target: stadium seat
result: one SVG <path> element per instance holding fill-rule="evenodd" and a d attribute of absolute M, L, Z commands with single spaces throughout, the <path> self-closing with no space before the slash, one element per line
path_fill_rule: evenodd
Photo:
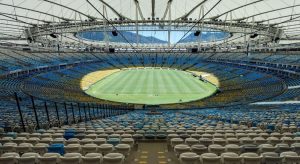
<path fill-rule="evenodd" d="M 110 153 L 106 154 L 103 158 L 103 163 L 106 164 L 123 164 L 125 159 L 124 155 L 119 153 Z"/>
<path fill-rule="evenodd" d="M 174 151 L 178 157 L 181 153 L 190 152 L 190 146 L 183 144 L 179 144 L 174 146 Z"/>
<path fill-rule="evenodd" d="M 129 155 L 131 148 L 129 144 L 119 144 L 115 146 L 115 148 L 116 152 L 120 153 L 124 155 L 126 157 Z"/>
<path fill-rule="evenodd" d="M 66 153 L 65 155 L 60 157 L 61 162 L 59 163 L 64 164 L 80 164 L 81 162 L 81 154 L 79 153 Z"/>
<path fill-rule="evenodd" d="M 286 151 L 288 152 L 282 152 L 280 155 L 280 157 L 283 157 L 283 163 L 291 164 L 296 163 L 296 164 L 300 163 L 300 156 L 298 156 L 298 154 L 294 152 Z"/>
<path fill-rule="evenodd" d="M 17 161 L 19 157 L 20 157 L 18 153 L 5 153 L 1 155 L 0 159 L 0 163 L 7 164 L 15 164 L 19 161 Z"/>
<path fill-rule="evenodd" d="M 261 154 L 262 159 L 262 163 L 269 164 L 278 164 L 282 163 L 282 161 L 283 157 L 279 157 L 279 155 L 277 153 L 273 152 L 266 152 Z"/>
<path fill-rule="evenodd" d="M 261 157 L 257 155 L 259 154 L 254 153 L 244 153 L 240 155 L 240 156 L 242 160 L 243 164 L 260 164 L 261 162 Z"/>
<path fill-rule="evenodd" d="M 179 160 L 181 164 L 195 164 L 199 163 L 199 158 L 200 156 L 195 153 L 189 152 L 185 152 L 187 153 L 181 153 L 179 157 Z"/>
<path fill-rule="evenodd" d="M 21 164 L 27 164 L 38 163 L 38 159 L 40 156 L 39 154 L 35 153 L 25 153 L 19 158 L 18 159 L 18 163 Z"/>
<path fill-rule="evenodd" d="M 102 154 L 98 153 L 90 153 L 86 154 L 86 155 L 82 157 L 82 163 L 85 164 L 97 164 L 102 163 L 103 159 L 103 158 Z"/>
<path fill-rule="evenodd" d="M 223 164 L 239 164 L 241 163 L 241 159 L 238 154 L 230 152 L 225 152 L 227 153 L 222 153 L 221 156 L 221 160 Z"/>
<path fill-rule="evenodd" d="M 104 155 L 112 152 L 113 150 L 113 145 L 111 144 L 103 144 L 98 147 L 98 151 Z"/>
<path fill-rule="evenodd" d="M 202 164 L 220 164 L 221 162 L 221 157 L 213 153 L 205 153 L 201 155 L 200 156 L 200 160 Z"/>
<path fill-rule="evenodd" d="M 42 156 L 38 157 L 39 161 L 40 164 L 56 164 L 60 162 L 60 154 L 56 153 L 46 153 Z"/>

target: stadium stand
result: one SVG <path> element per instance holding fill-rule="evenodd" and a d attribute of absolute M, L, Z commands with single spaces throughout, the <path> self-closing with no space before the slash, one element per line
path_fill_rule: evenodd
<path fill-rule="evenodd" d="M 1 0 L 0 6 L 0 164 L 300 164 L 300 32 L 299 28 L 300 2 L 296 0 L 242 0 L 238 1 L 226 0 L 205 0 L 201 1 L 181 0 L 157 0 L 145 1 L 139 0 L 101 1 L 87 0 L 58 1 L 42 0 Z M 173 101 L 153 101 L 173 98 Z M 107 97 L 119 97 L 118 101 Z M 195 96 L 187 100 L 185 98 L 191 95 Z M 139 99 L 145 101 L 132 101 Z"/>

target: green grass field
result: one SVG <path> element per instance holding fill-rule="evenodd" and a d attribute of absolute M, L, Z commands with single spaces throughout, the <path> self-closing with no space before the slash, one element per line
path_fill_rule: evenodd
<path fill-rule="evenodd" d="M 201 81 L 197 77 L 193 77 L 190 73 L 184 71 L 176 70 L 147 68 L 145 69 L 137 69 L 123 70 L 112 74 L 100 80 L 89 87 L 86 91 L 86 93 L 94 97 L 106 100 L 129 103 L 154 105 L 155 104 L 166 104 L 187 102 L 204 98 L 211 95 L 215 92 L 217 88 L 212 84 Z"/>

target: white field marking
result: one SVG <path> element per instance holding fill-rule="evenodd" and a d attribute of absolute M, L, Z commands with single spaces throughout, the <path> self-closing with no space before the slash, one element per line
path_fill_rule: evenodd
<path fill-rule="evenodd" d="M 300 85 L 296 85 L 298 86 L 289 86 L 288 89 L 296 89 L 300 88 Z"/>
<path fill-rule="evenodd" d="M 300 101 L 275 101 L 271 102 L 261 102 L 251 103 L 251 105 L 273 105 L 288 104 L 300 104 Z"/>

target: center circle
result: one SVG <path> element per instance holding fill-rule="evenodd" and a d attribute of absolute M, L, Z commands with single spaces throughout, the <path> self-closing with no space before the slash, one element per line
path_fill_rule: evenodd
<path fill-rule="evenodd" d="M 94 82 L 84 89 L 86 94 L 104 100 L 106 100 L 125 103 L 153 105 L 166 104 L 183 103 L 202 99 L 212 95 L 217 91 L 217 87 L 203 77 L 199 76 L 194 73 L 175 69 L 150 67 L 151 68 L 131 68 L 114 71 Z M 93 78 L 97 75 L 96 73 Z"/>

